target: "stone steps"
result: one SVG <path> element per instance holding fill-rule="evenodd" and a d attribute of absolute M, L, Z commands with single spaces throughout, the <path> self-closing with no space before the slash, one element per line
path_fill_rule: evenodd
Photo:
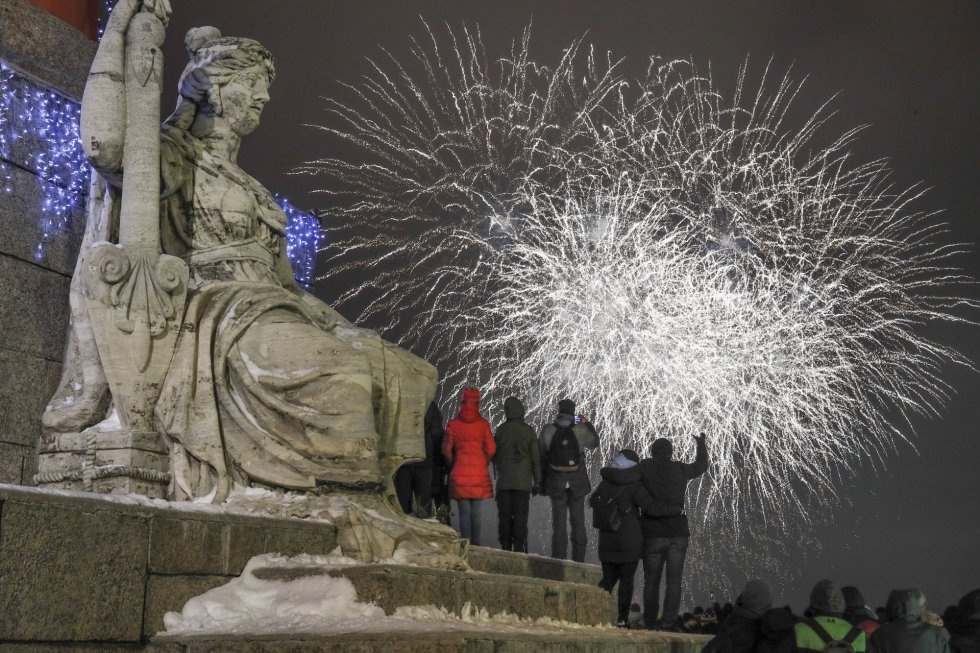
<path fill-rule="evenodd" d="M 601 568 L 596 565 L 580 563 L 483 547 L 470 546 L 468 558 L 471 568 L 477 571 L 489 573 L 537 578 L 596 586 L 602 575 Z"/>
<path fill-rule="evenodd" d="M 466 603 L 485 610 L 491 615 L 506 613 L 526 619 L 546 618 L 588 626 L 613 624 L 615 619 L 615 604 L 611 596 L 596 586 L 527 576 L 474 572 L 458 572 L 413 566 L 389 564 L 367 564 L 363 565 L 320 567 L 280 567 L 256 568 L 251 572 L 257 579 L 284 581 L 315 575 L 344 576 L 354 585 L 359 602 L 376 604 L 390 616 L 398 607 L 409 606 L 434 605 L 459 615 Z"/>
<path fill-rule="evenodd" d="M 699 653 L 709 638 L 704 636 L 593 628 L 573 630 L 547 629 L 489 628 L 464 625 L 454 627 L 431 625 L 424 628 L 410 628 L 380 632 L 342 632 L 325 635 L 300 635 L 156 637 L 144 653 L 427 653 L 621 653 Z"/>

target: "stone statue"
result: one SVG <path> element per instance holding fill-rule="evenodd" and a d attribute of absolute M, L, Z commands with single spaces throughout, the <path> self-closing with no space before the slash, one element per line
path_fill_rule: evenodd
<path fill-rule="evenodd" d="M 225 37 L 211 27 L 192 29 L 185 38 L 190 59 L 180 79 L 178 108 L 160 127 L 159 102 L 164 29 L 170 10 L 168 0 L 120 0 L 110 16 L 85 89 L 82 108 L 82 142 L 95 170 L 86 232 L 71 289 L 72 322 L 61 384 L 46 410 L 37 481 L 42 485 L 109 492 L 136 492 L 166 498 L 224 500 L 235 484 L 302 490 L 342 489 L 380 496 L 389 488 L 391 475 L 403 461 L 424 456 L 422 423 L 437 382 L 436 369 L 425 361 L 348 322 L 333 309 L 297 288 L 286 255 L 285 216 L 269 192 L 236 163 L 242 138 L 257 128 L 275 71 L 270 53 L 253 39 Z"/>

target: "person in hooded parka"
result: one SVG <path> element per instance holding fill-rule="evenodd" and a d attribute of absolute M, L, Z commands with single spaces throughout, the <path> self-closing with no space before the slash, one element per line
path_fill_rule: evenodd
<path fill-rule="evenodd" d="M 479 545 L 481 532 L 481 509 L 483 500 L 493 498 L 493 488 L 488 468 L 496 450 L 496 446 L 489 423 L 480 414 L 480 389 L 470 387 L 463 390 L 462 400 L 458 415 L 447 424 L 441 452 L 450 468 L 449 479 L 449 496 L 457 502 L 460 535 L 475 545 Z"/>
<path fill-rule="evenodd" d="M 504 403 L 505 421 L 497 427 L 495 434 L 496 448 L 493 464 L 496 477 L 496 498 L 498 510 L 498 535 L 502 549 L 527 553 L 528 519 L 531 494 L 539 494 L 542 476 L 540 454 L 535 431 L 524 419 L 525 407 L 518 397 L 508 397 Z"/>
<path fill-rule="evenodd" d="M 876 629 L 870 639 L 871 649 L 875 653 L 950 653 L 949 636 L 943 628 L 929 624 L 922 620 L 922 616 L 926 602 L 924 594 L 918 589 L 913 588 L 906 590 L 896 590 L 890 594 L 887 606 L 889 622 Z"/>
<path fill-rule="evenodd" d="M 654 500 L 642 485 L 638 454 L 631 450 L 625 449 L 615 455 L 608 466 L 600 470 L 601 482 L 588 500 L 593 511 L 593 522 L 599 529 L 598 556 L 602 566 L 603 575 L 598 585 L 610 593 L 618 582 L 618 610 L 617 627 L 630 628 L 629 612 L 633 594 L 635 572 L 643 553 L 643 534 L 640 522 L 640 509 L 646 514 L 662 516 L 669 514 L 672 509 L 676 515 L 681 511 L 678 507 L 668 507 L 666 503 Z M 614 522 L 615 528 L 609 527 Z"/>

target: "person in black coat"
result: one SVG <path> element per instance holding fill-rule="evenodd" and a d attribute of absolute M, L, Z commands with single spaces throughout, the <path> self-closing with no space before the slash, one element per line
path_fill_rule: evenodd
<path fill-rule="evenodd" d="M 644 571 L 644 620 L 647 628 L 676 629 L 680 604 L 683 569 L 690 534 L 687 517 L 684 513 L 686 487 L 690 481 L 706 472 L 709 464 L 705 435 L 695 436 L 697 445 L 695 462 L 689 464 L 672 459 L 673 447 L 671 441 L 660 437 L 651 444 L 651 458 L 643 460 L 640 465 L 643 485 L 654 499 L 681 510 L 666 516 L 643 516 L 644 545 L 643 563 Z M 666 576 L 662 621 L 658 620 L 661 578 L 666 567 Z"/>
<path fill-rule="evenodd" d="M 404 464 L 395 472 L 394 483 L 400 506 L 405 514 L 413 514 L 420 518 L 429 518 L 434 514 L 433 497 L 433 489 L 440 486 L 445 466 L 445 462 L 441 454 L 441 448 L 444 431 L 441 412 L 434 400 L 429 406 L 425 416 L 424 429 L 425 459 Z M 413 511 L 413 495 L 417 508 Z"/>
<path fill-rule="evenodd" d="M 600 470 L 601 482 L 589 500 L 593 513 L 593 523 L 598 527 L 602 525 L 608 527 L 599 529 L 598 556 L 602 566 L 603 576 L 599 583 L 599 587 L 611 593 L 618 581 L 618 612 L 617 627 L 630 628 L 629 613 L 633 593 L 635 572 L 643 553 L 643 534 L 640 522 L 640 509 L 646 514 L 666 516 L 672 509 L 675 515 L 680 513 L 680 508 L 670 508 L 663 502 L 654 501 L 642 485 L 638 454 L 631 450 L 624 449 L 614 456 L 609 466 Z M 616 521 L 619 525 L 613 530 L 608 526 Z"/>

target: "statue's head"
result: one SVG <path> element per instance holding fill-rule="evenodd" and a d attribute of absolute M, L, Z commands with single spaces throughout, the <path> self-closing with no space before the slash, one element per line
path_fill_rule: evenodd
<path fill-rule="evenodd" d="M 275 72 L 271 55 L 261 44 L 251 39 L 224 36 L 214 27 L 202 27 L 189 30 L 185 39 L 189 60 L 179 80 L 180 104 L 168 123 L 187 129 L 197 113 L 223 117 L 235 133 L 243 136 L 257 129 L 263 107 L 269 99 L 268 88 L 274 78 Z"/>

